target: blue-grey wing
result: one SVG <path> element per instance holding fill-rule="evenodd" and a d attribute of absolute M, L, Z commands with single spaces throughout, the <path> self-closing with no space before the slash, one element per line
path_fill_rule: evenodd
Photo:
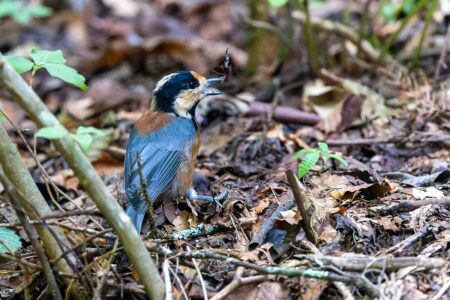
<path fill-rule="evenodd" d="M 192 147 L 196 133 L 196 129 L 194 123 L 190 120 L 183 118 L 174 118 L 163 127 L 153 132 L 146 135 L 140 135 L 133 126 L 128 144 L 125 159 L 125 187 L 128 198 L 135 210 L 141 213 L 145 212 L 147 206 L 141 194 L 141 183 L 136 158 L 138 152 L 141 160 L 142 173 L 146 180 L 147 186 L 147 190 L 152 202 L 156 200 L 161 193 L 168 189 L 175 178 L 177 172 L 184 160 L 185 151 L 186 147 Z"/>

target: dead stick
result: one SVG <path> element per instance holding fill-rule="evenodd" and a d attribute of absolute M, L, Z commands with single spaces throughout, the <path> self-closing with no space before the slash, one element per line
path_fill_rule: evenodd
<path fill-rule="evenodd" d="M 311 200 L 302 187 L 300 183 L 295 175 L 289 168 L 286 172 L 286 176 L 293 193 L 295 199 L 300 212 L 302 216 L 302 221 L 301 223 L 307 237 L 313 244 L 317 244 L 317 234 L 311 224 L 311 218 L 309 214 L 305 205 L 306 202 L 311 202 Z"/>
<path fill-rule="evenodd" d="M 412 211 L 423 206 L 428 205 L 434 205 L 432 204 L 447 206 L 445 207 L 450 207 L 450 198 L 443 198 L 441 199 L 435 199 L 413 200 L 408 200 L 394 201 L 386 205 L 381 205 L 369 208 L 369 212 L 376 214 L 384 215 L 395 214 Z"/>
<path fill-rule="evenodd" d="M 327 140 L 327 144 L 330 146 L 346 146 L 350 145 L 354 146 L 356 145 L 360 146 L 376 144 L 403 144 L 408 142 L 415 143 L 432 143 L 445 142 L 450 140 L 450 135 L 421 136 L 417 136 L 402 137 L 382 138 L 361 138 L 353 139 L 331 140 Z"/>
<path fill-rule="evenodd" d="M 445 259 L 440 258 L 408 257 L 397 257 L 387 256 L 379 257 L 359 255 L 347 255 L 338 257 L 325 255 L 320 257 L 316 255 L 295 255 L 295 258 L 306 259 L 313 261 L 317 261 L 324 265 L 333 265 L 340 269 L 347 271 L 360 272 L 366 269 L 369 264 L 371 269 L 384 269 L 387 271 L 395 271 L 402 268 L 416 266 L 426 269 L 431 269 L 444 267 L 446 263 Z"/>

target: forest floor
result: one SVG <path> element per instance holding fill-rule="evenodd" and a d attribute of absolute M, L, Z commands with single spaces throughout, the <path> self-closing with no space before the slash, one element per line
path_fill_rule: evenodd
<path fill-rule="evenodd" d="M 370 58 L 372 46 L 359 48 L 343 32 L 322 29 L 319 21 L 314 30 L 323 68 L 314 74 L 309 68 L 299 12 L 280 10 L 268 29 L 244 16 L 245 6 L 241 1 L 155 1 L 152 5 L 128 1 L 91 1 L 80 14 L 72 10 L 56 10 L 51 17 L 22 26 L 10 20 L 0 20 L 0 52 L 26 56 L 32 48 L 62 50 L 69 64 L 89 79 L 86 93 L 40 71 L 33 77 L 32 87 L 67 128 L 74 131 L 80 126 L 95 126 L 107 134 L 95 139 L 87 154 L 109 189 L 125 208 L 128 204 L 123 188 L 123 159 L 131 125 L 147 109 L 155 83 L 164 75 L 182 69 L 194 70 L 207 77 L 222 75 L 226 48 L 231 56 L 231 70 L 220 88 L 225 94 L 203 101 L 196 112 L 201 131 L 201 143 L 195 181 L 196 189 L 205 194 L 216 194 L 228 189 L 228 198 L 219 205 L 187 204 L 181 201 L 155 206 L 154 215 L 158 228 L 170 234 L 205 225 L 210 229 L 183 238 L 173 235 L 159 240 L 148 236 L 148 221 L 143 226 L 143 237 L 158 264 L 169 261 L 173 298 L 214 299 L 371 299 L 450 299 L 449 251 L 450 233 L 450 106 L 448 57 L 444 56 L 446 33 L 437 16 L 429 26 L 421 57 L 414 59 L 424 21 L 417 15 L 394 41 L 392 57 L 387 53 L 377 62 Z M 95 204 L 81 188 L 79 180 L 47 140 L 34 138 L 35 126 L 20 107 L 0 89 L 0 107 L 24 134 L 30 146 L 36 141 L 36 153 L 30 153 L 12 125 L 4 122 L 21 152 L 23 159 L 52 208 L 61 212 L 52 224 L 60 225 L 83 263 L 78 270 L 105 299 L 146 298 L 139 276 L 120 247 L 114 247 L 116 236 L 108 230 L 108 224 L 96 211 Z M 0 261 L 0 296 L 11 298 L 29 288 L 34 300 L 43 292 L 43 277 L 37 276 L 27 282 L 17 263 Z M 318 161 L 301 180 L 286 177 L 287 169 L 296 174 L 303 158 L 292 159 L 299 149 L 316 148 L 319 141 L 326 142 L 332 154 L 337 154 L 345 160 Z M 338 20 L 344 9 L 340 1 L 332 1 L 327 8 L 315 8 L 311 13 L 318 20 Z M 0 207 L 0 223 L 17 223 L 17 219 L 3 192 Z M 28 261 L 37 262 L 25 231 L 16 227 L 23 243 L 20 255 Z M 400 20 L 389 24 L 381 24 L 371 33 L 385 39 L 402 25 Z M 289 36 L 291 45 L 285 49 L 284 19 L 288 13 L 294 23 Z M 50 189 L 33 157 L 38 159 L 58 190 Z M 255 75 L 248 76 L 247 63 L 257 59 Z M 351 11 L 352 17 L 360 17 L 362 4 L 355 3 Z M 247 45 L 251 34 L 257 36 L 259 50 Z M 305 271 L 301 275 L 288 273 L 294 268 Z M 29 82 L 31 73 L 23 76 Z"/>

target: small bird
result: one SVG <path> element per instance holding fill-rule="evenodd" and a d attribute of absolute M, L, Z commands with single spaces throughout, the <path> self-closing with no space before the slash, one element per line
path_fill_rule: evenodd
<path fill-rule="evenodd" d="M 130 203 L 127 212 L 139 233 L 149 204 L 141 192 L 142 187 L 140 174 L 137 160 L 139 156 L 142 174 L 145 180 L 148 194 L 152 203 L 166 199 L 175 199 L 183 195 L 190 200 L 200 200 L 213 202 L 217 200 L 223 200 L 227 195 L 226 190 L 216 197 L 198 195 L 193 188 L 193 175 L 200 143 L 198 126 L 195 120 L 195 110 L 200 100 L 207 96 L 221 94 L 219 90 L 209 87 L 214 83 L 221 82 L 221 78 L 207 79 L 193 71 L 183 71 L 167 75 L 158 82 L 154 90 L 150 109 L 141 115 L 132 128 L 126 151 L 124 166 L 125 190 Z"/>

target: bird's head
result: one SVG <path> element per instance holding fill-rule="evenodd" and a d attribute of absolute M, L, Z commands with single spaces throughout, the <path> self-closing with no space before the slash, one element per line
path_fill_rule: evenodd
<path fill-rule="evenodd" d="M 153 91 L 153 96 L 150 110 L 176 114 L 174 115 L 191 119 L 194 115 L 196 107 L 200 100 L 207 96 L 221 94 L 219 90 L 210 87 L 211 84 L 222 81 L 218 78 L 206 79 L 206 78 L 193 71 L 182 71 L 167 75 L 160 80 Z"/>

